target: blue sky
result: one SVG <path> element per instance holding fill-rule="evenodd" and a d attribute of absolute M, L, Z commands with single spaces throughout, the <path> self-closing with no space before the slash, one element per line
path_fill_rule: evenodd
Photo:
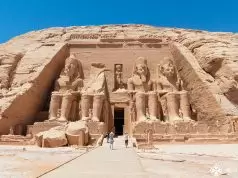
<path fill-rule="evenodd" d="M 164 1 L 156 0 L 0 0 L 0 43 L 4 42 L 13 37 L 33 30 L 41 29 L 51 27 L 62 26 L 92 25 L 133 23 L 140 24 L 147 24 L 156 26 L 173 27 L 196 29 L 200 29 L 212 31 L 225 31 L 238 32 L 238 0 L 162 0 Z"/>

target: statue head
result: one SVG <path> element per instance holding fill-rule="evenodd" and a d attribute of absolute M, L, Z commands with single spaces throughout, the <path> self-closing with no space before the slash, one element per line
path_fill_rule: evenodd
<path fill-rule="evenodd" d="M 115 67 L 115 71 L 120 72 L 122 72 L 122 65 L 120 64 L 116 64 Z"/>
<path fill-rule="evenodd" d="M 83 78 L 83 72 L 81 63 L 75 56 L 71 54 L 66 60 L 65 63 L 64 74 L 73 79 L 78 78 Z"/>
<path fill-rule="evenodd" d="M 147 65 L 147 61 L 145 57 L 140 57 L 136 59 L 133 71 L 133 75 L 137 75 L 141 77 L 139 78 L 141 78 L 143 82 L 145 82 L 149 80 L 150 76 L 149 70 Z"/>
<path fill-rule="evenodd" d="M 164 58 L 163 62 L 164 60 L 163 64 L 158 66 L 161 74 L 162 74 L 166 77 L 173 77 L 175 74 L 176 73 L 174 65 L 172 59 L 168 58 Z"/>

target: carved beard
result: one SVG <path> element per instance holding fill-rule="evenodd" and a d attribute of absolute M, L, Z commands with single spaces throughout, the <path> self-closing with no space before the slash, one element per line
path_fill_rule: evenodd
<path fill-rule="evenodd" d="M 147 81 L 146 78 L 146 76 L 144 75 L 139 75 L 138 72 L 135 76 L 134 74 L 133 81 L 135 85 L 141 85 Z"/>
<path fill-rule="evenodd" d="M 147 81 L 146 75 L 140 75 L 140 77 L 143 83 Z"/>
<path fill-rule="evenodd" d="M 165 72 L 163 73 L 165 77 L 170 78 L 174 76 L 174 73 L 170 72 Z"/>

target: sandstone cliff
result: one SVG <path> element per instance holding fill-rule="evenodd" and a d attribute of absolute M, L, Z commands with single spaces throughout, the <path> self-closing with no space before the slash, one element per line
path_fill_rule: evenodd
<path fill-rule="evenodd" d="M 165 42 L 177 42 L 189 50 L 193 55 L 194 59 L 198 62 L 202 75 L 206 80 L 211 88 L 215 88 L 220 104 L 225 111 L 223 112 L 228 116 L 238 116 L 238 110 L 237 106 L 238 102 L 238 34 L 230 33 L 218 33 L 212 32 L 181 29 L 165 28 L 160 28 L 143 25 L 111 25 L 107 26 L 88 26 L 60 28 L 52 28 L 30 32 L 12 39 L 5 43 L 0 45 L 0 86 L 1 90 L 0 97 L 0 133 L 7 133 L 10 126 L 22 123 L 26 124 L 34 122 L 36 114 L 44 107 L 43 104 L 47 99 L 46 93 L 50 92 L 50 88 L 52 87 L 52 83 L 59 74 L 60 70 L 63 66 L 66 55 L 68 55 L 66 47 L 71 35 L 75 34 L 110 35 L 119 38 L 152 37 L 161 39 Z M 197 97 L 203 97 L 201 92 Z"/>

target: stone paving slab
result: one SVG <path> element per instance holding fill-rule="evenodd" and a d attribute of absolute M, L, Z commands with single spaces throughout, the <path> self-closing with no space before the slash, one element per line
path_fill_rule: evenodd
<path fill-rule="evenodd" d="M 110 150 L 108 144 L 104 142 L 103 146 L 91 151 L 53 171 L 46 174 L 41 178 L 55 178 L 53 177 L 62 178 L 66 177 L 69 178 L 96 178 L 94 177 L 101 178 L 142 178 L 147 178 L 147 174 L 143 169 L 138 156 L 132 147 L 126 149 L 123 144 L 124 144 L 122 139 L 115 139 L 114 150 Z"/>

